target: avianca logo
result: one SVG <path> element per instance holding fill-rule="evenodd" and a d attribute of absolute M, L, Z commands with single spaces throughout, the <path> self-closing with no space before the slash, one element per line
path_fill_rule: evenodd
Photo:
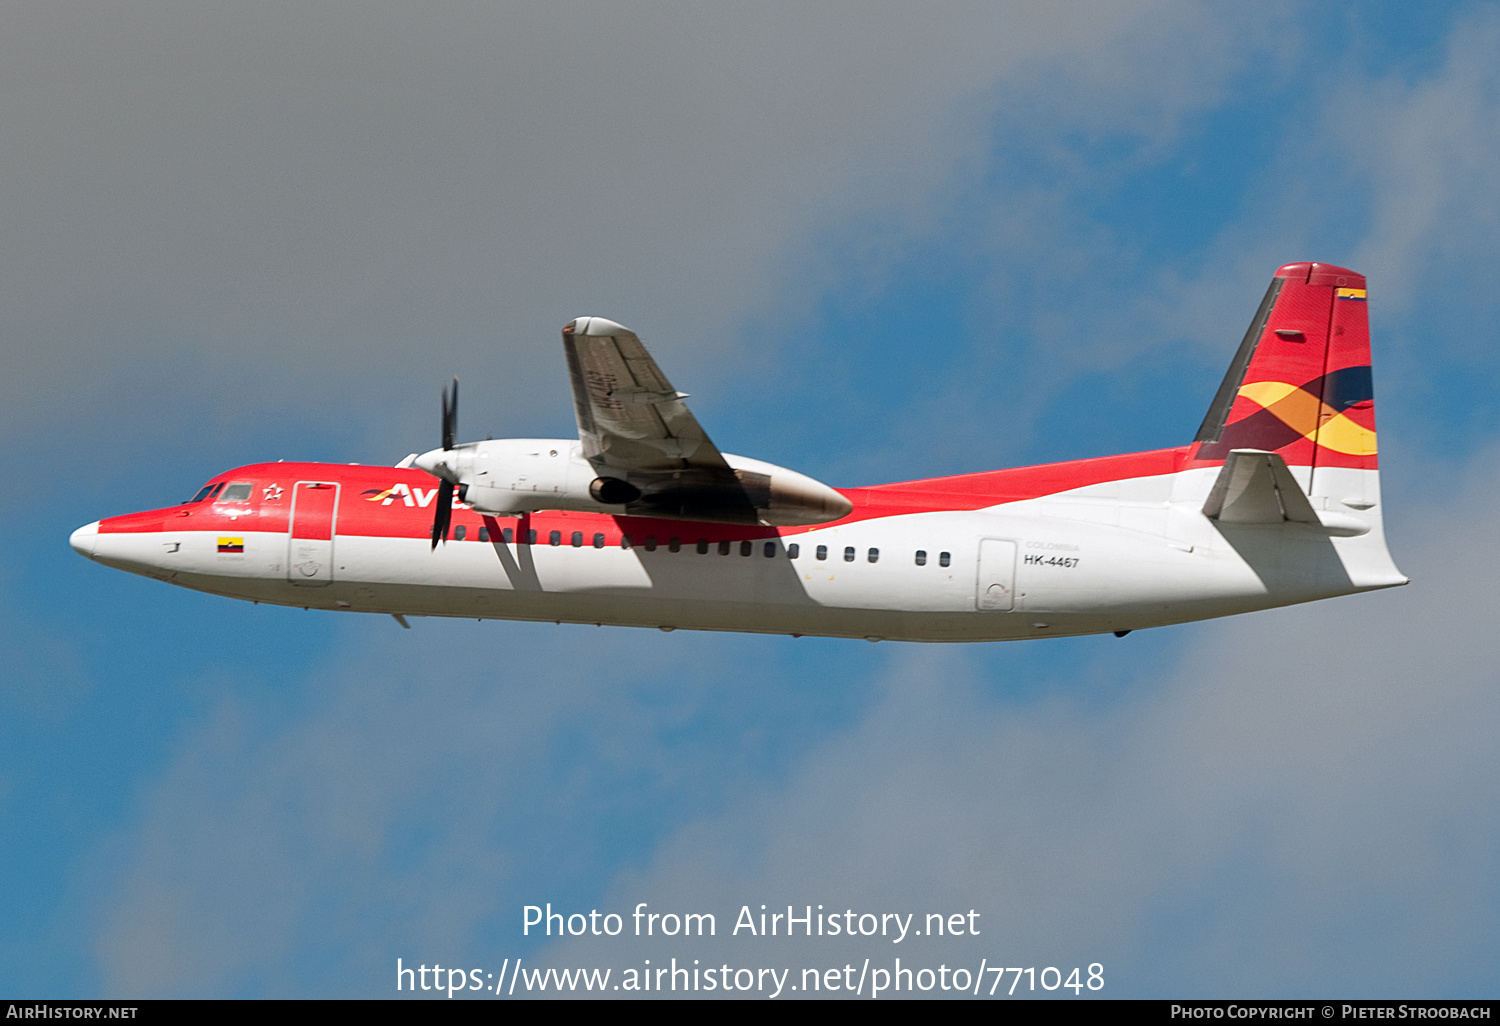
<path fill-rule="evenodd" d="M 437 487 L 427 490 L 410 487 L 404 483 L 398 483 L 384 490 L 370 489 L 361 494 L 366 501 L 388 506 L 399 499 L 405 506 L 425 508 L 432 503 L 439 490 Z M 457 508 L 467 508 L 459 501 L 455 492 L 452 505 Z"/>
<path fill-rule="evenodd" d="M 391 487 L 383 490 L 369 489 L 362 494 L 366 501 L 377 502 L 384 506 L 389 506 L 399 498 L 408 507 L 415 506 L 425 508 L 432 502 L 438 491 L 437 487 L 425 491 L 420 488 L 413 489 L 402 483 L 398 483 Z"/>

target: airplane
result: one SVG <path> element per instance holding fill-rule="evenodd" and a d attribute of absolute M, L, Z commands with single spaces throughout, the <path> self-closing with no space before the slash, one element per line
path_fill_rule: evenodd
<path fill-rule="evenodd" d="M 577 439 L 510 439 L 456 443 L 457 378 L 443 392 L 441 446 L 388 467 L 298 462 L 258 463 L 219 474 L 182 505 L 96 520 L 71 534 L 72 548 L 98 563 L 204 592 L 284 606 L 388 614 L 408 628 L 408 617 L 437 616 L 933 642 L 992 641 L 1129 632 L 1406 584 L 1386 548 L 1378 476 L 1365 277 L 1340 266 L 1302 261 L 1278 268 L 1193 441 L 1175 448 L 838 490 L 780 466 L 719 451 L 633 331 L 601 317 L 578 317 L 561 329 L 579 430 Z"/>

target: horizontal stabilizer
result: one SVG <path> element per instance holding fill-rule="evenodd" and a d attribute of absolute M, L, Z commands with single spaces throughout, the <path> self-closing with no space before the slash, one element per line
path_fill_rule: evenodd
<path fill-rule="evenodd" d="M 1284 458 L 1276 453 L 1251 449 L 1234 449 L 1227 455 L 1222 469 L 1203 507 L 1204 514 L 1223 523 L 1250 524 L 1275 524 L 1291 521 L 1317 526 L 1322 523 L 1306 495 L 1293 477 Z"/>

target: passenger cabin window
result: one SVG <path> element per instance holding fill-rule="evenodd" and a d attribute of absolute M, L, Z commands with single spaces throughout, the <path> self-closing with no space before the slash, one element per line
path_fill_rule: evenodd
<path fill-rule="evenodd" d="M 593 547 L 597 549 L 602 549 L 605 544 L 605 535 L 601 533 L 595 533 L 593 536 Z"/>
<path fill-rule="evenodd" d="M 856 555 L 856 551 L 854 547 L 850 546 L 845 548 L 843 557 L 845 562 L 854 562 Z"/>
<path fill-rule="evenodd" d="M 657 547 L 657 540 L 655 536 L 647 536 L 645 543 L 645 549 L 649 552 L 654 552 Z"/>
<path fill-rule="evenodd" d="M 769 541 L 764 544 L 764 556 L 767 558 L 773 558 L 776 554 L 776 543 Z"/>
<path fill-rule="evenodd" d="M 583 543 L 583 537 L 582 532 L 571 532 L 571 536 L 570 540 L 572 547 L 581 547 Z"/>
<path fill-rule="evenodd" d="M 874 563 L 878 562 L 879 556 L 879 548 L 869 548 L 867 555 L 867 559 L 869 563 Z"/>
<path fill-rule="evenodd" d="M 939 554 L 939 564 L 943 567 L 948 567 L 951 561 L 951 557 L 949 552 L 944 551 Z"/>
<path fill-rule="evenodd" d="M 454 539 L 457 541 L 461 541 L 465 540 L 466 534 L 466 525 L 459 525 L 454 528 Z"/>
<path fill-rule="evenodd" d="M 633 544 L 632 539 L 627 535 L 622 535 L 621 542 L 621 548 L 624 550 L 628 550 L 632 548 Z"/>
<path fill-rule="evenodd" d="M 741 541 L 740 548 L 740 555 L 746 557 L 752 555 L 753 549 L 753 544 L 750 540 Z"/>
<path fill-rule="evenodd" d="M 538 537 L 538 532 L 535 530 L 529 530 L 527 534 L 527 544 L 534 545 L 537 543 Z"/>
<path fill-rule="evenodd" d="M 675 553 L 680 551 L 681 547 L 681 539 L 673 536 L 669 541 L 669 551 Z"/>
<path fill-rule="evenodd" d="M 508 544 L 512 543 L 514 540 L 514 532 L 512 528 L 504 528 L 502 532 L 503 541 Z"/>
<path fill-rule="evenodd" d="M 478 539 L 481 542 L 488 542 L 490 538 L 488 527 L 483 526 L 479 528 Z"/>
<path fill-rule="evenodd" d="M 788 557 L 791 559 L 797 559 L 800 554 L 800 545 L 797 543 L 790 543 L 787 548 Z"/>
<path fill-rule="evenodd" d="M 924 566 L 927 561 L 927 554 L 925 550 L 917 550 L 915 554 L 915 565 L 920 566 Z"/>
<path fill-rule="evenodd" d="M 827 559 L 828 550 L 826 545 L 819 545 L 816 549 L 815 556 L 817 560 L 821 561 Z"/>
<path fill-rule="evenodd" d="M 549 533 L 549 544 L 553 546 L 557 546 L 561 544 L 561 531 L 554 530 Z"/>
<path fill-rule="evenodd" d="M 699 539 L 696 546 L 698 554 L 707 554 L 709 550 L 709 542 L 705 539 Z"/>
<path fill-rule="evenodd" d="M 728 555 L 731 550 L 731 542 L 727 539 L 721 539 L 718 544 L 718 551 L 720 555 Z"/>
<path fill-rule="evenodd" d="M 217 501 L 226 502 L 248 502 L 251 495 L 252 485 L 245 483 L 230 484 L 219 497 Z"/>

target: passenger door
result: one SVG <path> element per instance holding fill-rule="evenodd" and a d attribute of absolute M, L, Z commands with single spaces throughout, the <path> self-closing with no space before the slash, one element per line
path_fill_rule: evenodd
<path fill-rule="evenodd" d="M 334 575 L 334 545 L 339 488 L 337 483 L 304 481 L 294 484 L 290 527 L 287 577 L 296 586 L 325 586 L 332 582 Z"/>

